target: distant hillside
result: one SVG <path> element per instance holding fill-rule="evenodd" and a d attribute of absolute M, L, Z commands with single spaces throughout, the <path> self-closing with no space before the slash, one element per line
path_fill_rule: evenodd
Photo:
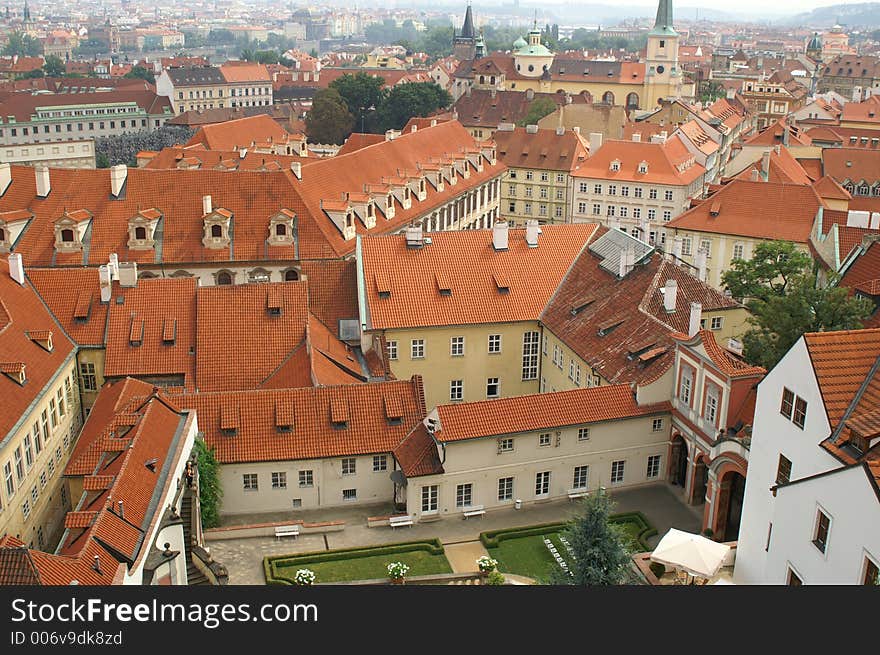
<path fill-rule="evenodd" d="M 780 24 L 813 26 L 818 27 L 831 27 L 838 23 L 853 29 L 860 29 L 880 27 L 880 1 L 867 3 L 838 5 L 817 8 L 809 12 L 799 14 L 779 20 Z"/>

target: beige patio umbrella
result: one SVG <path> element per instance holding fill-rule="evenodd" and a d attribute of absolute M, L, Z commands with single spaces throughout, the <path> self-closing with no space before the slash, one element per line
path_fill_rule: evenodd
<path fill-rule="evenodd" d="M 702 536 L 671 528 L 661 540 L 650 556 L 651 560 L 685 571 L 691 575 L 707 579 L 713 577 L 721 567 L 731 547 L 713 541 Z"/>

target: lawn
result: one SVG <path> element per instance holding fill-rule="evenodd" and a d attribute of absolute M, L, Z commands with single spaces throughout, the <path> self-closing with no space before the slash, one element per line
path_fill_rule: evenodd
<path fill-rule="evenodd" d="M 299 555 L 266 557 L 263 563 L 268 584 L 292 584 L 297 570 L 305 568 L 312 570 L 316 575 L 316 583 L 326 583 L 387 578 L 387 565 L 398 560 L 409 566 L 408 577 L 453 572 L 438 540 L 419 541 L 368 548 L 348 549 L 333 551 L 321 551 Z"/>
<path fill-rule="evenodd" d="M 572 561 L 558 535 L 566 528 L 566 523 L 555 523 L 538 526 L 532 526 L 515 529 L 501 530 L 483 533 L 481 539 L 490 556 L 499 562 L 498 568 L 503 572 L 512 573 L 542 580 L 546 579 L 551 571 L 558 566 L 543 540 L 546 536 L 553 543 L 559 553 L 570 566 Z M 629 513 L 613 516 L 612 521 L 621 528 L 629 540 L 629 549 L 634 552 L 649 550 L 643 540 L 656 532 L 640 513 Z"/>

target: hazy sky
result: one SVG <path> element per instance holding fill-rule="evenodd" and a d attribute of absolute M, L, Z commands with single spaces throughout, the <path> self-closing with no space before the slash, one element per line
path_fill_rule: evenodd
<path fill-rule="evenodd" d="M 674 7 L 697 7 L 720 10 L 730 13 L 741 13 L 745 11 L 755 11 L 757 19 L 763 15 L 796 14 L 808 11 L 816 7 L 849 4 L 857 4 L 861 2 L 845 2 L 841 0 L 737 0 L 733 2 L 729 0 L 673 0 Z M 520 6 L 576 4 L 568 1 L 564 2 L 557 0 L 520 0 Z M 657 6 L 657 0 L 616 0 L 620 5 L 639 6 Z M 598 2 L 603 0 L 586 0 L 587 3 Z M 687 15 L 691 17 L 693 12 L 687 11 Z"/>

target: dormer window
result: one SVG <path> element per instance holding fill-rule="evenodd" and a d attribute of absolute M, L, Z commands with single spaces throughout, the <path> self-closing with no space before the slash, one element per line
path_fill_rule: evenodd
<path fill-rule="evenodd" d="M 615 160 L 611 162 L 610 169 L 611 171 L 615 172 L 619 171 L 621 166 L 621 162 L 619 160 Z"/>
<path fill-rule="evenodd" d="M 140 210 L 136 215 L 129 219 L 129 234 L 128 247 L 133 250 L 148 250 L 153 248 L 155 244 L 153 237 L 161 215 L 158 209 L 152 208 L 145 210 Z"/>
<path fill-rule="evenodd" d="M 648 166 L 647 162 L 643 161 L 639 164 L 638 168 L 638 172 L 642 174 L 646 174 L 648 171 Z"/>
<path fill-rule="evenodd" d="M 203 217 L 204 225 L 204 236 L 202 241 L 204 246 L 210 249 L 216 249 L 225 248 L 230 245 L 230 239 L 229 235 L 232 221 L 232 213 L 219 207 Z"/>
<path fill-rule="evenodd" d="M 283 224 L 276 224 L 275 228 L 275 232 L 276 236 L 283 237 L 287 236 L 287 227 Z"/>
<path fill-rule="evenodd" d="M 63 215 L 54 222 L 55 232 L 55 251 L 62 253 L 68 253 L 82 250 L 83 245 L 82 241 L 93 215 L 87 210 L 76 210 L 74 211 L 65 211 Z"/>
<path fill-rule="evenodd" d="M 61 241 L 65 244 L 69 245 L 75 243 L 74 231 L 71 229 L 62 229 L 61 232 Z"/>
<path fill-rule="evenodd" d="M 23 362 L 0 362 L 0 373 L 2 373 L 21 386 L 22 386 L 26 383 L 25 365 Z"/>
<path fill-rule="evenodd" d="M 219 225 L 212 225 L 210 229 L 211 229 L 211 238 L 222 238 L 222 227 Z"/>
<path fill-rule="evenodd" d="M 269 234 L 268 241 L 269 245 L 284 246 L 294 245 L 295 223 L 296 217 L 295 213 L 287 209 L 283 209 L 270 217 Z"/>
<path fill-rule="evenodd" d="M 145 240 L 147 235 L 146 228 L 142 227 L 135 227 L 135 240 Z"/>
<path fill-rule="evenodd" d="M 393 210 L 393 194 L 389 193 L 386 199 L 386 209 L 387 209 L 389 213 L 394 211 Z"/>
<path fill-rule="evenodd" d="M 53 351 L 52 332 L 49 330 L 42 330 L 38 331 L 29 331 L 27 334 L 28 338 L 48 352 Z"/>

